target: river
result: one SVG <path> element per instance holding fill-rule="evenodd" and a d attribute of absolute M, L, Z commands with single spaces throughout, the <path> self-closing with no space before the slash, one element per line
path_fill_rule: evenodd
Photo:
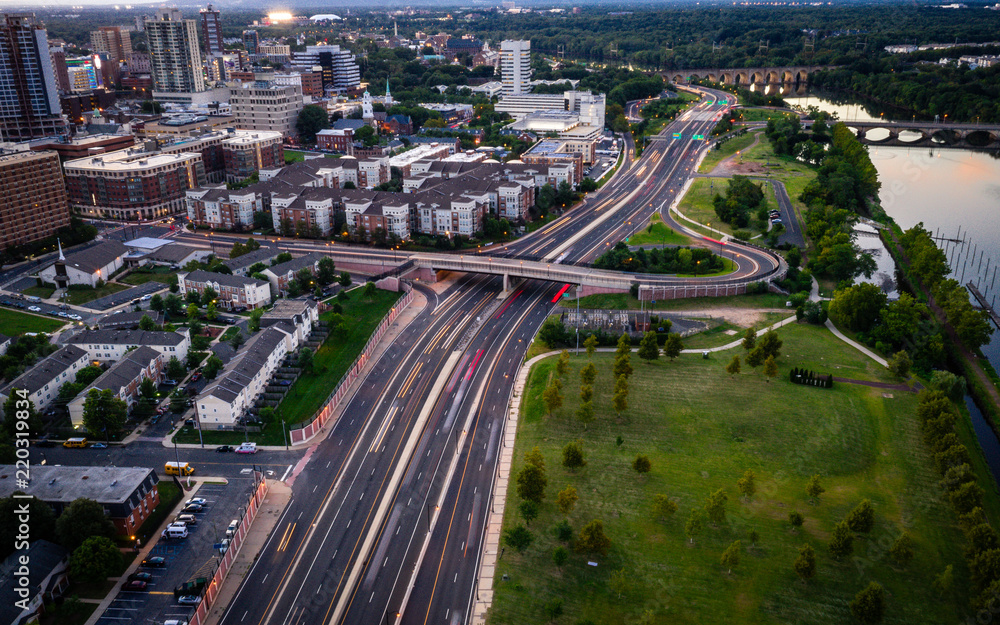
<path fill-rule="evenodd" d="M 1000 160 L 986 153 L 957 149 L 869 146 L 871 159 L 878 171 L 881 184 L 880 197 L 882 206 L 901 228 L 906 229 L 920 222 L 934 235 L 947 239 L 965 239 L 965 245 L 945 240 L 938 242 L 951 261 L 954 279 L 976 282 L 988 301 L 1000 306 L 1000 278 L 997 267 L 1000 262 L 1000 174 Z M 814 106 L 837 115 L 844 123 L 879 119 L 858 103 L 836 103 L 821 95 L 809 94 L 804 96 L 789 96 L 784 99 L 791 106 Z M 1000 483 L 1000 443 L 978 409 L 967 399 L 974 426 L 995 479 Z M 993 333 L 992 342 L 981 349 L 996 370 L 1000 370 L 1000 329 Z"/>

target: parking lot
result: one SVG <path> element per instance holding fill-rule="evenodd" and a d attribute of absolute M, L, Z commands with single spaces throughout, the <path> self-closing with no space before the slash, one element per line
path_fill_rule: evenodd
<path fill-rule="evenodd" d="M 158 282 L 153 281 L 96 299 L 81 306 L 94 310 L 107 310 L 116 306 L 128 303 L 133 300 L 140 299 L 143 295 L 152 294 L 160 291 L 164 291 L 168 288 L 167 285 Z"/>
<path fill-rule="evenodd" d="M 173 619 L 187 621 L 196 607 L 179 604 L 174 595 L 174 589 L 180 584 L 202 578 L 210 579 L 217 567 L 221 556 L 219 545 L 224 540 L 227 527 L 232 520 L 242 518 L 244 507 L 255 485 L 249 471 L 245 477 L 231 478 L 228 484 L 204 483 L 192 494 L 186 494 L 184 500 L 194 497 L 206 499 L 205 511 L 192 513 L 197 523 L 188 527 L 189 537 L 182 539 L 159 538 L 146 558 L 161 557 L 166 561 L 162 567 L 138 567 L 135 572 L 148 572 L 151 577 L 146 591 L 131 591 L 119 590 L 117 596 L 96 622 L 100 625 L 145 625 Z M 172 522 L 177 514 L 170 516 Z"/>

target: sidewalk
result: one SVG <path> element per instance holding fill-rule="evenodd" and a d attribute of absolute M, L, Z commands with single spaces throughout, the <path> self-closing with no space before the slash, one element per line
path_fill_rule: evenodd
<path fill-rule="evenodd" d="M 291 499 L 292 491 L 290 487 L 277 480 L 270 480 L 268 491 L 246 536 L 211 609 L 206 616 L 205 625 L 216 625 L 225 613 L 240 587 L 244 578 L 248 575 Z"/>

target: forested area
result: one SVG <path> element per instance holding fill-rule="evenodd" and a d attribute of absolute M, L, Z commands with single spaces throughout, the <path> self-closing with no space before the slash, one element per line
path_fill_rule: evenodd
<path fill-rule="evenodd" d="M 678 273 L 705 274 L 720 271 L 725 267 L 723 259 L 704 248 L 672 247 L 630 250 L 626 243 L 621 242 L 594 261 L 593 266 L 597 268 L 643 273 Z"/>

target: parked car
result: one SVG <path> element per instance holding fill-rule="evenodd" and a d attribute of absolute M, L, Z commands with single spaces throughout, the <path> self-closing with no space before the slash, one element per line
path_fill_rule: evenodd
<path fill-rule="evenodd" d="M 202 374 L 200 372 L 196 371 L 196 372 L 192 374 L 190 379 L 193 383 L 194 382 L 200 379 Z"/>
<path fill-rule="evenodd" d="M 198 605 L 201 601 L 201 597 L 192 595 L 185 595 L 177 598 L 177 602 L 182 605 Z"/>
<path fill-rule="evenodd" d="M 175 380 L 171 379 L 165 379 L 162 383 L 166 386 L 177 386 L 178 384 L 179 383 Z"/>
<path fill-rule="evenodd" d="M 200 513 L 204 511 L 204 506 L 197 504 L 187 504 L 182 510 L 183 513 Z"/>
<path fill-rule="evenodd" d="M 128 578 L 129 581 L 142 581 L 147 583 L 151 582 L 153 578 L 151 574 L 147 572 L 136 572 L 129 575 Z"/>
<path fill-rule="evenodd" d="M 121 587 L 123 591 L 143 591 L 147 590 L 147 582 L 140 580 L 132 580 L 124 582 Z"/>
<path fill-rule="evenodd" d="M 188 625 L 188 621 L 172 619 L 164 621 L 163 625 Z"/>
<path fill-rule="evenodd" d="M 231 452 L 235 449 L 232 446 L 228 445 L 221 445 L 223 446 L 216 447 L 215 451 L 219 453 L 224 453 Z"/>
<path fill-rule="evenodd" d="M 166 564 L 166 558 L 158 556 L 154 556 L 145 559 L 141 562 L 140 566 L 145 568 L 158 567 L 164 567 Z"/>
<path fill-rule="evenodd" d="M 228 526 L 226 532 L 226 537 L 230 537 L 234 536 L 239 526 L 239 520 L 234 519 Z"/>
<path fill-rule="evenodd" d="M 182 523 L 186 525 L 197 525 L 197 518 L 191 514 L 179 514 L 176 518 L 176 523 Z"/>
<path fill-rule="evenodd" d="M 107 448 L 107 444 L 98 442 L 96 443 L 92 443 L 89 448 L 96 449 L 105 449 Z"/>
<path fill-rule="evenodd" d="M 29 306 L 28 309 L 29 311 L 36 312 L 40 312 L 41 310 L 41 308 L 37 306 Z"/>
<path fill-rule="evenodd" d="M 193 497 L 185 501 L 185 505 L 196 504 L 204 506 L 208 503 L 206 499 L 199 497 Z"/>

